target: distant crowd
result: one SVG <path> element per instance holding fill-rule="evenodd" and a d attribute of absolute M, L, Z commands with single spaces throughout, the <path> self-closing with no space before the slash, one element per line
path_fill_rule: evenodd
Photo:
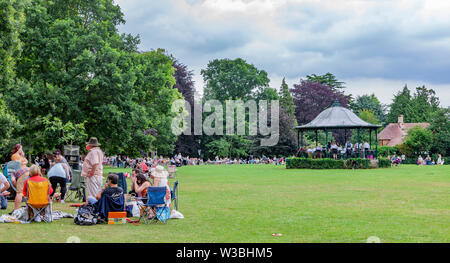
<path fill-rule="evenodd" d="M 172 157 L 155 156 L 152 158 L 148 157 L 142 158 L 131 158 L 127 156 L 123 156 L 119 155 L 117 156 L 105 157 L 104 164 L 110 165 L 114 167 L 127 168 L 133 168 L 137 166 L 137 165 L 151 167 L 149 166 L 164 165 L 174 165 L 178 167 L 188 165 L 200 165 L 239 164 L 266 164 L 285 165 L 285 158 L 281 157 L 276 157 L 270 158 L 265 156 L 259 157 L 250 156 L 249 158 L 222 158 L 217 156 L 212 159 L 209 158 L 205 160 L 201 158 L 194 158 L 187 156 L 182 156 L 180 153 Z"/>
<path fill-rule="evenodd" d="M 436 160 L 433 160 L 428 154 L 427 157 L 424 159 L 420 154 L 417 160 L 417 165 L 421 166 L 424 165 L 444 165 L 444 159 L 443 159 L 441 154 L 438 154 L 438 156 Z M 405 163 L 406 159 L 406 156 L 404 155 L 401 156 L 397 155 L 398 156 L 395 155 L 391 156 L 393 157 L 389 156 L 386 158 L 390 159 L 393 166 L 396 166 L 402 163 Z"/>

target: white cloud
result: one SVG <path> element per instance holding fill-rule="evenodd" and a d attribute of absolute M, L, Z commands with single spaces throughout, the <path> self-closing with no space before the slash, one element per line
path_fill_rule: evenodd
<path fill-rule="evenodd" d="M 125 15 L 126 24 L 120 27 L 121 31 L 134 34 L 140 34 L 142 42 L 140 48 L 144 50 L 164 48 L 194 71 L 197 89 L 202 90 L 201 69 L 206 67 L 208 61 L 218 58 L 235 58 L 240 57 L 259 68 L 267 71 L 272 80 L 273 86 L 278 88 L 283 76 L 293 83 L 306 75 L 330 72 L 347 83 L 350 92 L 356 95 L 374 92 L 385 103 L 389 103 L 392 95 L 406 83 L 411 88 L 424 84 L 428 87 L 436 90 L 443 105 L 450 105 L 450 75 L 447 71 L 450 67 L 450 2 L 430 0 L 221 0 L 117 0 Z"/>

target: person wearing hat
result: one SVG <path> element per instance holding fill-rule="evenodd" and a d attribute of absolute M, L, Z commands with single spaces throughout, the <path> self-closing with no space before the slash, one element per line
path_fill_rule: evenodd
<path fill-rule="evenodd" d="M 86 185 L 88 192 L 86 200 L 90 197 L 96 197 L 98 193 L 102 188 L 103 174 L 103 161 L 104 155 L 102 151 L 99 146 L 102 145 L 98 141 L 96 137 L 91 137 L 87 143 L 86 149 L 89 151 L 83 163 L 82 168 L 81 176 L 86 178 Z"/>
<path fill-rule="evenodd" d="M 167 188 L 166 197 L 166 202 L 170 208 L 170 201 L 171 203 L 170 194 L 170 189 L 169 185 L 168 180 L 169 173 L 165 170 L 163 166 L 158 165 L 154 168 L 151 169 L 151 176 L 150 176 L 153 180 L 153 186 L 158 187 L 165 187 Z"/>
<path fill-rule="evenodd" d="M 151 170 L 151 178 L 153 178 L 153 186 L 158 187 L 166 187 L 166 194 L 164 199 L 165 203 L 168 206 L 165 208 L 161 208 L 165 205 L 157 205 L 158 209 L 162 209 L 164 210 L 158 212 L 158 218 L 159 220 L 163 220 L 163 218 L 168 219 L 170 216 L 171 199 L 170 194 L 170 189 L 169 185 L 168 180 L 169 173 L 165 170 L 163 166 L 157 165 L 156 167 Z"/>

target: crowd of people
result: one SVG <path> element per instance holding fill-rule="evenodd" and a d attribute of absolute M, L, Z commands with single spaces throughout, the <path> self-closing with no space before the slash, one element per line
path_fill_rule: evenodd
<path fill-rule="evenodd" d="M 234 164 L 270 164 L 281 165 L 285 164 L 285 157 L 277 157 L 275 156 L 272 158 L 264 156 L 260 157 L 249 156 L 248 158 L 224 158 L 217 156 L 213 159 L 209 158 L 207 159 L 188 157 L 190 156 L 184 156 L 180 153 L 171 157 L 155 156 L 152 158 L 148 157 L 142 158 L 130 158 L 126 156 L 114 156 L 105 158 L 104 164 L 110 165 L 114 167 L 129 168 L 133 168 L 137 166 L 144 167 L 150 167 L 158 165 L 173 165 L 177 167 L 188 165 L 205 165 Z"/>
<path fill-rule="evenodd" d="M 81 175 L 85 180 L 87 190 L 86 203 L 92 205 L 99 204 L 102 199 L 107 199 L 123 207 L 124 190 L 119 186 L 119 176 L 113 173 L 109 174 L 104 185 L 103 180 L 103 165 L 107 164 L 115 167 L 132 168 L 131 179 L 131 190 L 128 194 L 133 195 L 145 202 L 148 194 L 147 189 L 151 186 L 167 187 L 167 199 L 170 204 L 170 188 L 168 182 L 169 172 L 164 170 L 164 166 L 175 167 L 190 165 L 222 165 L 245 164 L 266 164 L 285 165 L 285 157 L 276 157 L 270 158 L 265 156 L 259 157 L 251 156 L 247 158 L 222 158 L 218 156 L 212 159 L 193 158 L 179 153 L 171 157 L 158 156 L 142 158 L 131 158 L 124 156 L 118 156 L 106 157 L 100 147 L 101 145 L 96 138 L 92 137 L 86 145 L 87 155 L 83 158 L 81 168 Z M 67 183 L 71 181 L 72 171 L 71 167 L 60 151 L 56 150 L 51 154 L 44 155 L 35 159 L 35 163 L 30 166 L 21 145 L 17 143 L 11 151 L 11 161 L 8 165 L 8 169 L 14 170 L 9 181 L 0 171 L 0 209 L 6 209 L 8 204 L 7 199 L 13 186 L 15 190 L 14 209 L 10 214 L 19 209 L 23 201 L 29 197 L 28 189 L 29 182 L 38 182 L 49 181 L 47 196 L 49 203 L 55 197 L 63 204 L 67 191 Z M 354 155 L 362 152 L 366 158 L 373 158 L 370 146 L 367 142 L 353 145 L 348 141 L 343 147 L 333 141 L 327 146 L 331 157 L 337 159 Z M 417 165 L 444 165 L 444 160 L 440 154 L 435 161 L 428 155 L 425 159 L 419 155 Z M 321 158 L 325 151 L 319 146 L 313 149 L 304 150 L 314 158 Z M 405 162 L 406 156 L 387 156 L 395 166 Z M 59 185 L 60 193 L 55 192 Z"/>
<path fill-rule="evenodd" d="M 358 157 L 373 159 L 374 157 L 374 153 L 371 146 L 368 142 L 352 144 L 349 140 L 343 145 L 339 144 L 338 142 L 334 141 L 329 142 L 325 148 L 319 145 L 315 147 L 311 148 L 300 148 L 297 153 L 297 156 L 308 157 L 317 159 L 325 157 L 328 151 L 329 156 L 334 159 L 344 159 Z"/>
<path fill-rule="evenodd" d="M 72 170 L 69 164 L 59 150 L 55 150 L 52 155 L 43 156 L 48 160 L 49 168 L 45 178 L 43 173 L 44 169 L 38 164 L 45 163 L 42 159 L 37 158 L 36 163 L 28 167 L 28 162 L 26 158 L 21 145 L 17 144 L 12 151 L 11 162 L 8 162 L 8 170 L 12 170 L 11 181 L 13 188 L 5 176 L 0 172 L 1 209 L 7 209 L 7 196 L 10 196 L 12 190 L 15 189 L 14 208 L 9 214 L 14 215 L 24 201 L 27 201 L 29 197 L 29 182 L 48 182 L 48 188 L 45 192 L 48 203 L 51 203 L 53 198 L 57 196 L 57 200 L 63 203 L 66 196 L 67 188 L 67 184 L 71 179 Z M 87 191 L 85 204 L 96 206 L 100 212 L 102 207 L 106 204 L 100 200 L 108 200 L 106 206 L 114 211 L 125 211 L 124 195 L 127 193 L 118 185 L 119 177 L 116 173 L 109 173 L 105 184 L 103 184 L 103 175 L 104 153 L 101 149 L 97 139 L 93 137 L 89 141 L 86 146 L 88 153 L 84 158 L 81 168 L 81 176 L 84 178 Z M 166 187 L 168 207 L 170 207 L 170 187 L 167 179 L 169 175 L 160 164 L 152 168 L 142 163 L 135 163 L 131 177 L 132 185 L 131 190 L 129 194 L 133 194 L 145 201 L 147 194 L 147 190 L 149 186 Z M 42 218 L 49 212 L 46 208 L 43 212 Z M 60 193 L 55 193 L 58 186 L 60 187 Z M 103 214 L 103 219 L 108 215 Z M 40 220 L 38 215 L 36 221 Z"/>
<path fill-rule="evenodd" d="M 419 156 L 416 163 L 420 166 L 427 165 L 444 165 L 444 159 L 443 159 L 441 154 L 438 154 L 437 157 L 436 161 L 432 159 L 430 155 L 426 155 L 428 156 L 424 159 L 421 154 Z M 406 162 L 406 156 L 404 155 L 398 156 L 400 155 L 392 155 L 394 156 L 390 156 L 386 157 L 390 160 L 391 160 L 391 164 L 394 166 L 398 166 L 398 165 Z"/>
<path fill-rule="evenodd" d="M 428 156 L 424 159 L 420 154 L 417 161 L 417 165 L 443 165 L 444 163 L 444 159 L 443 159 L 441 154 L 438 154 L 437 160 L 436 161 L 432 160 L 432 159 L 429 154 Z"/>

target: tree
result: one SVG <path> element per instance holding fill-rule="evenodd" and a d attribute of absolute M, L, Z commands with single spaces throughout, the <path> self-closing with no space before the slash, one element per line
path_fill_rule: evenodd
<path fill-rule="evenodd" d="M 330 87 L 335 91 L 342 89 L 344 89 L 345 88 L 344 84 L 346 83 L 338 81 L 334 75 L 328 72 L 329 73 L 327 73 L 323 75 L 315 75 L 317 74 L 307 75 L 306 77 L 306 81 L 318 83 L 323 84 Z"/>
<path fill-rule="evenodd" d="M 411 122 L 415 117 L 414 116 L 413 117 L 414 113 L 413 107 L 411 103 L 412 98 L 411 93 L 407 86 L 405 85 L 403 89 L 396 94 L 394 96 L 393 102 L 390 106 L 390 110 L 387 116 L 387 122 L 390 123 L 396 123 L 398 120 L 398 116 L 403 115 L 404 117 L 404 121 L 407 123 Z"/>
<path fill-rule="evenodd" d="M 64 123 L 58 118 L 48 115 L 42 120 L 45 127 L 42 134 L 46 137 L 45 141 L 52 143 L 46 147 L 47 149 L 60 148 L 65 145 L 81 145 L 85 140 L 87 136 L 85 130 L 84 123 L 74 125 L 71 121 Z"/>
<path fill-rule="evenodd" d="M 19 142 L 13 142 L 13 131 L 18 128 L 20 124 L 13 114 L 6 106 L 0 94 L 0 139 L 1 137 L 0 144 L 0 161 L 3 163 L 10 160 L 10 152 L 14 144 Z"/>
<path fill-rule="evenodd" d="M 444 156 L 448 156 L 450 153 L 450 108 L 442 108 L 435 112 L 432 116 L 430 126 L 429 128 L 432 133 L 432 138 L 431 151 L 436 154 L 441 154 Z"/>
<path fill-rule="evenodd" d="M 269 88 L 268 84 L 269 80 L 265 71 L 257 69 L 254 65 L 249 64 L 240 58 L 234 60 L 226 59 L 216 59 L 209 62 L 206 69 L 200 70 L 206 85 L 204 89 L 203 101 L 216 99 L 224 104 L 224 120 L 226 115 L 225 100 L 241 100 L 245 102 L 249 100 L 255 100 L 257 104 L 261 99 L 269 100 L 278 99 L 278 95 L 275 89 Z M 233 157 L 242 156 L 247 156 L 251 143 L 250 138 L 257 140 L 256 137 L 245 135 L 204 136 L 201 137 L 202 145 L 206 156 L 210 156 L 215 153 L 225 153 L 220 149 L 224 149 L 229 144 L 231 146 L 227 156 Z M 248 118 L 246 117 L 245 126 L 248 127 Z M 235 130 L 238 123 L 235 122 Z M 226 128 L 224 124 L 224 135 Z"/>
<path fill-rule="evenodd" d="M 412 122 L 429 122 L 432 120 L 432 116 L 435 112 L 439 110 L 439 104 L 440 104 L 439 100 L 435 95 L 435 91 L 432 89 L 428 89 L 424 86 L 420 86 L 422 87 L 417 87 L 412 100 L 412 105 L 414 110 L 414 114 L 415 118 Z"/>
<path fill-rule="evenodd" d="M 352 97 L 346 95 L 342 92 L 331 87 L 320 83 L 301 80 L 300 84 L 294 84 L 294 88 L 291 91 L 295 106 L 295 114 L 299 125 L 303 125 L 309 123 L 323 111 L 331 106 L 337 99 L 342 107 L 349 108 L 349 103 Z M 341 130 L 333 131 L 333 135 L 336 140 L 342 144 L 345 143 L 345 131 Z M 309 139 L 316 136 L 309 134 Z"/>
<path fill-rule="evenodd" d="M 354 113 L 355 112 L 358 116 L 363 110 L 371 111 L 374 115 L 380 122 L 384 122 L 385 118 L 385 106 L 383 106 L 375 95 L 376 94 L 370 94 L 372 95 L 367 95 L 357 96 L 355 100 L 350 103 L 350 107 Z"/>
<path fill-rule="evenodd" d="M 251 142 L 251 141 L 242 136 L 236 135 L 225 135 L 220 138 L 215 140 L 210 141 L 207 145 L 207 147 L 210 153 L 216 156 L 223 157 L 235 158 L 246 157 L 248 156 L 248 152 Z"/>
<path fill-rule="evenodd" d="M 156 138 L 149 148 L 143 149 L 145 153 L 151 148 L 155 149 L 160 154 L 167 155 L 173 153 L 175 144 L 177 137 L 172 131 L 171 126 L 172 120 L 175 114 L 171 112 L 172 102 L 183 97 L 174 86 L 176 82 L 174 77 L 175 71 L 172 58 L 166 54 L 165 50 L 159 49 L 155 51 L 145 52 L 137 55 L 136 63 L 137 68 L 136 72 L 138 78 L 135 84 L 138 98 L 137 104 L 143 106 L 145 110 L 145 115 L 149 123 L 145 127 L 144 131 L 150 128 L 156 129 L 157 134 Z"/>
<path fill-rule="evenodd" d="M 371 110 L 364 110 L 366 109 L 359 111 L 358 117 L 363 120 L 371 124 L 375 124 L 376 125 L 380 124 L 380 121 Z M 361 130 L 360 135 L 360 141 L 363 142 L 370 142 L 375 143 L 375 133 L 367 130 Z M 351 140 L 353 143 L 357 143 L 358 139 L 354 135 Z M 372 136 L 372 140 L 370 138 L 371 134 Z M 372 148 L 374 148 L 373 145 Z"/>
<path fill-rule="evenodd" d="M 300 84 L 294 84 L 294 88 L 290 90 L 292 95 L 295 106 L 295 115 L 300 126 L 308 123 L 311 121 L 324 110 L 332 105 L 336 99 L 338 100 L 341 106 L 349 108 L 350 97 L 343 94 L 344 92 L 336 91 L 331 87 L 320 83 L 301 80 Z"/>
<path fill-rule="evenodd" d="M 416 126 L 408 130 L 408 135 L 404 144 L 407 148 L 411 149 L 412 152 L 416 155 L 422 154 L 429 153 L 430 149 L 431 149 L 432 137 L 432 133 L 429 129 L 420 127 L 421 126 Z"/>
<path fill-rule="evenodd" d="M 254 98 L 254 96 L 257 91 L 261 91 L 268 86 L 269 81 L 267 74 L 264 70 L 259 70 L 253 65 L 246 63 L 241 57 L 234 60 L 226 59 L 216 59 L 208 63 L 207 68 L 200 71 L 206 84 L 204 91 L 204 98 L 209 99 L 215 99 L 222 102 L 226 100 L 235 100 L 240 99 L 244 101 Z"/>
<path fill-rule="evenodd" d="M 87 136 L 95 136 L 101 141 L 103 149 L 109 154 L 117 154 L 124 151 L 131 156 L 136 156 L 157 148 L 163 153 L 172 151 L 176 136 L 171 132 L 170 125 L 173 114 L 169 111 L 173 101 L 181 96 L 174 87 L 175 82 L 172 58 L 165 54 L 165 50 L 159 50 L 140 53 L 136 51 L 140 38 L 118 33 L 118 25 L 125 22 L 120 7 L 110 0 L 81 1 L 77 0 L 61 1 L 35 0 L 25 10 L 25 27 L 19 36 L 23 44 L 22 53 L 16 64 L 16 86 L 14 90 L 5 94 L 5 102 L 20 122 L 26 124 L 16 131 L 18 136 L 30 150 L 36 151 L 41 147 L 54 147 L 50 130 L 45 128 L 51 125 L 84 128 Z"/>
<path fill-rule="evenodd" d="M 12 85 L 16 74 L 15 75 L 16 58 L 19 57 L 22 49 L 22 44 L 19 38 L 19 35 L 24 27 L 24 7 L 28 4 L 28 0 L 4 0 L 0 2 L 0 77 L 0 93 L 13 89 Z"/>
<path fill-rule="evenodd" d="M 285 81 L 285 78 L 283 78 L 279 93 L 280 103 L 281 107 L 284 108 L 286 114 L 290 115 L 295 113 L 295 107 L 293 99 L 290 93 L 289 88 Z"/>
<path fill-rule="evenodd" d="M 387 122 L 392 123 L 396 123 L 398 119 L 398 116 L 403 115 L 404 117 L 404 122 L 409 123 L 413 123 L 430 122 L 432 114 L 439 109 L 439 99 L 435 95 L 435 91 L 431 89 L 426 89 L 425 86 L 419 87 L 416 88 L 416 92 L 412 96 L 410 91 L 405 84 L 405 86 L 402 91 L 398 92 L 394 97 L 393 102 L 390 107 L 390 110 L 387 116 Z"/>
<path fill-rule="evenodd" d="M 181 93 L 184 98 L 191 106 L 191 123 L 195 122 L 194 121 L 194 116 L 195 88 L 193 79 L 193 72 L 187 68 L 187 66 L 183 64 L 176 60 L 174 60 L 173 65 L 175 69 L 175 77 L 176 83 L 174 87 Z M 179 135 L 177 140 L 175 144 L 175 153 L 181 153 L 185 156 L 197 156 L 200 146 L 198 142 L 199 138 L 193 135 L 193 130 L 191 125 L 191 135 L 187 135 L 183 134 Z"/>
<path fill-rule="evenodd" d="M 380 123 L 380 121 L 371 110 L 369 110 L 363 109 L 365 110 L 361 110 L 358 115 L 361 119 L 369 123 L 374 124 L 376 125 Z"/>
<path fill-rule="evenodd" d="M 289 155 L 295 154 L 297 146 L 296 144 L 297 140 L 297 134 L 294 128 L 297 124 L 297 121 L 295 117 L 295 105 L 288 86 L 283 77 L 283 79 L 279 94 L 280 106 L 280 116 L 279 114 L 280 123 L 279 128 L 280 126 L 280 139 L 277 145 L 272 147 L 271 153 L 274 155 L 290 156 Z"/>

